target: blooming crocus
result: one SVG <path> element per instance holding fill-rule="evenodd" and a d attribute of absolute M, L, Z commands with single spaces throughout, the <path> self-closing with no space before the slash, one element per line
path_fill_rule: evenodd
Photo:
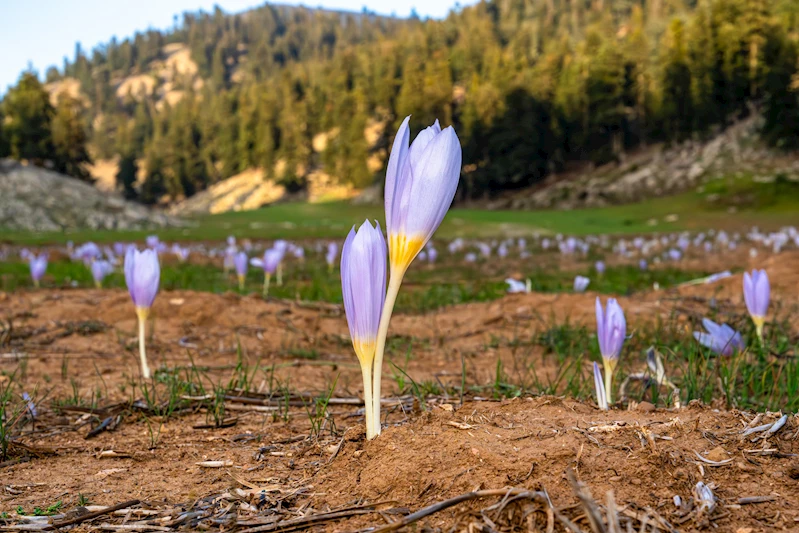
<path fill-rule="evenodd" d="M 437 120 L 432 126 L 421 131 L 410 146 L 409 117 L 405 117 L 396 135 L 387 166 L 384 198 L 390 274 L 386 297 L 381 316 L 375 355 L 373 386 L 373 422 L 376 435 L 380 433 L 380 396 L 382 364 L 388 327 L 397 295 L 405 273 L 413 260 L 429 241 L 443 220 L 454 198 L 461 172 L 462 152 L 459 139 L 451 126 L 442 130 Z"/>
<path fill-rule="evenodd" d="M 376 411 L 373 392 L 377 386 L 375 381 L 379 375 L 374 364 L 381 318 L 386 296 L 386 265 L 387 247 L 378 223 L 375 228 L 366 220 L 356 233 L 354 227 L 350 232 L 342 248 L 341 261 L 341 277 L 344 306 L 353 347 L 361 366 L 364 385 L 364 396 L 367 439 L 374 438 L 380 431 L 379 407 Z"/>
<path fill-rule="evenodd" d="M 531 292 L 531 281 L 532 280 L 528 279 L 524 282 L 516 280 L 512 278 L 508 278 L 504 281 L 508 286 L 507 292 L 512 294 L 513 293 L 527 293 Z"/>
<path fill-rule="evenodd" d="M 648 268 L 648 264 L 646 260 L 644 259 L 640 259 L 639 264 L 639 270 L 644 271 L 646 271 Z"/>
<path fill-rule="evenodd" d="M 113 267 L 110 262 L 103 260 L 97 260 L 92 263 L 90 267 L 95 284 L 96 288 L 101 288 L 104 278 L 113 271 Z"/>
<path fill-rule="evenodd" d="M 26 403 L 26 409 L 31 417 L 31 418 L 35 418 L 39 415 L 34 401 L 27 392 L 22 392 L 22 398 Z"/>
<path fill-rule="evenodd" d="M 147 248 L 155 250 L 159 248 L 161 244 L 159 237 L 156 235 L 151 235 L 146 237 L 145 242 Z"/>
<path fill-rule="evenodd" d="M 137 313 L 139 330 L 139 344 L 142 373 L 143 379 L 149 379 L 151 374 L 147 363 L 145 347 L 145 331 L 146 323 L 149 313 L 159 289 L 160 277 L 160 265 L 157 252 L 151 249 L 140 251 L 134 248 L 129 248 L 126 253 L 124 264 L 124 271 L 126 283 Z"/>
<path fill-rule="evenodd" d="M 761 342 L 763 338 L 763 328 L 768 309 L 770 298 L 770 283 L 766 271 L 754 269 L 750 275 L 748 272 L 744 273 L 743 284 L 744 297 L 747 308 L 756 328 L 757 335 Z"/>
<path fill-rule="evenodd" d="M 182 247 L 176 244 L 172 246 L 172 251 L 176 256 L 181 263 L 186 262 L 189 257 L 190 253 L 190 249 L 186 247 Z"/>
<path fill-rule="evenodd" d="M 427 259 L 429 263 L 435 263 L 437 259 L 438 255 L 437 249 L 432 247 L 429 247 L 427 251 Z"/>
<path fill-rule="evenodd" d="M 597 403 L 600 409 L 604 410 L 608 410 L 608 401 L 601 371 L 597 363 L 593 361 L 593 372 L 595 388 L 597 399 Z"/>
<path fill-rule="evenodd" d="M 284 240 L 276 240 L 272 248 L 280 253 L 276 269 L 276 282 L 277 286 L 282 286 L 283 282 L 282 277 L 283 272 L 283 268 L 282 263 L 289 246 L 288 242 Z"/>
<path fill-rule="evenodd" d="M 225 250 L 223 262 L 223 269 L 226 276 L 230 271 L 230 270 L 234 268 L 234 257 L 237 252 L 237 248 L 233 245 L 228 245 Z"/>
<path fill-rule="evenodd" d="M 246 253 L 242 251 L 236 254 L 233 260 L 235 268 L 237 275 L 239 286 L 239 290 L 242 291 L 244 290 L 245 283 L 248 266 L 248 257 Z"/>
<path fill-rule="evenodd" d="M 573 285 L 573 290 L 576 292 L 584 292 L 587 288 L 590 282 L 590 279 L 586 277 L 579 275 L 575 277 Z"/>
<path fill-rule="evenodd" d="M 338 244 L 335 242 L 331 242 L 327 244 L 327 249 L 325 259 L 328 266 L 329 271 L 332 272 L 338 255 Z"/>
<path fill-rule="evenodd" d="M 626 322 L 623 310 L 615 299 L 609 297 L 605 310 L 597 296 L 596 303 L 597 337 L 605 373 L 605 387 L 608 403 L 612 403 L 612 382 L 613 374 L 616 368 L 626 335 Z"/>
<path fill-rule="evenodd" d="M 476 254 L 472 252 L 470 252 L 464 255 L 464 261 L 468 263 L 472 263 L 476 262 L 477 258 Z"/>
<path fill-rule="evenodd" d="M 730 356 L 736 351 L 744 349 L 744 344 L 741 335 L 733 329 L 727 324 L 718 324 L 706 318 L 701 321 L 707 332 L 694 332 L 693 334 L 696 340 L 701 344 L 719 355 Z"/>
<path fill-rule="evenodd" d="M 273 248 L 265 251 L 263 258 L 254 258 L 250 260 L 250 265 L 263 269 L 264 273 L 263 298 L 267 298 L 270 286 L 271 276 L 277 269 L 284 254 L 280 251 Z"/>
<path fill-rule="evenodd" d="M 596 271 L 600 276 L 604 274 L 606 269 L 605 263 L 602 261 L 596 261 L 595 265 L 595 269 Z"/>
<path fill-rule="evenodd" d="M 45 252 L 37 256 L 35 255 L 29 255 L 30 258 L 29 263 L 30 274 L 34 284 L 34 286 L 38 288 L 40 286 L 40 282 L 46 271 L 48 264 L 48 256 Z"/>

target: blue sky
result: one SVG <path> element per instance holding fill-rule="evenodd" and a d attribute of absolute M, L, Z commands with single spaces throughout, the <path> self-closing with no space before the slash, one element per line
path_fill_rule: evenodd
<path fill-rule="evenodd" d="M 148 27 L 165 28 L 172 26 L 174 14 L 202 9 L 210 12 L 215 4 L 227 12 L 236 12 L 264 4 L 262 0 L 25 0 L 0 0 L 0 49 L 2 56 L 0 63 L 0 94 L 4 94 L 8 86 L 14 84 L 23 70 L 30 64 L 42 75 L 50 65 L 62 66 L 64 56 L 73 57 L 76 42 L 80 41 L 84 50 L 89 50 L 98 44 L 108 42 L 112 36 L 122 39 Z M 414 7 L 421 17 L 443 17 L 455 6 L 456 0 L 311 0 L 304 2 L 293 0 L 280 0 L 276 3 L 359 11 L 365 6 L 371 11 L 387 15 L 408 16 Z M 460 0 L 461 5 L 474 4 L 476 0 Z"/>

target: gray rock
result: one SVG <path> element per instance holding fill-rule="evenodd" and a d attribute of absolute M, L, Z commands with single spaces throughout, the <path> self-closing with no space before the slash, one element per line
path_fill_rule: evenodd
<path fill-rule="evenodd" d="M 0 228 L 15 230 L 50 231 L 85 229 L 100 230 L 118 229 L 123 230 L 141 230 L 184 225 L 180 220 L 132 202 L 128 202 L 118 195 L 101 192 L 89 184 L 70 178 L 49 170 L 20 163 L 4 158 L 0 163 Z"/>

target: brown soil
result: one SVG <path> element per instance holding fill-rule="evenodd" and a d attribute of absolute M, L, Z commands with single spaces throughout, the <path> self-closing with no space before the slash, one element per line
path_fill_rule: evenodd
<path fill-rule="evenodd" d="M 422 413 L 412 400 L 388 407 L 387 427 L 376 441 L 363 441 L 362 418 L 346 401 L 333 404 L 322 436 L 312 439 L 305 408 L 295 405 L 286 416 L 230 402 L 229 416 L 237 416 L 234 426 L 220 429 L 196 428 L 210 422 L 205 412 L 187 413 L 165 421 L 129 412 L 114 430 L 85 439 L 94 420 L 83 409 L 45 410 L 47 402 L 71 396 L 73 379 L 86 400 L 94 389 L 102 391 L 101 407 L 129 401 L 138 373 L 134 315 L 128 295 L 120 290 L 43 290 L 1 294 L 0 370 L 8 374 L 19 366 L 24 390 L 47 396 L 39 424 L 20 441 L 29 448 L 30 461 L 0 467 L 4 490 L 0 495 L 0 512 L 44 507 L 62 499 L 65 509 L 75 509 L 79 493 L 98 505 L 111 505 L 136 498 L 148 509 L 168 509 L 221 493 L 237 502 L 239 515 L 295 517 L 365 503 L 386 502 L 383 515 L 371 512 L 324 523 L 317 527 L 344 532 L 397 519 L 397 508 L 417 509 L 473 490 L 518 487 L 547 491 L 554 506 L 569 510 L 577 501 L 566 474 L 571 468 L 601 504 L 611 489 L 622 513 L 659 515 L 678 530 L 761 531 L 799 529 L 799 462 L 790 455 L 799 453 L 799 420 L 792 416 L 778 435 L 754 443 L 739 433 L 756 415 L 693 404 L 680 410 L 647 409 L 648 404 L 604 413 L 588 403 L 553 397 L 524 398 L 500 402 L 438 398 Z M 240 345 L 245 362 L 275 370 L 256 373 L 255 388 L 264 394 L 279 381 L 295 391 L 320 394 L 337 378 L 335 397 L 360 397 L 360 375 L 339 306 L 176 291 L 159 294 L 148 352 L 152 367 L 194 364 L 207 367 L 207 382 L 230 378 Z M 405 370 L 418 382 L 434 380 L 460 385 L 462 360 L 471 384 L 491 383 L 499 357 L 508 370 L 518 361 L 511 342 L 565 321 L 593 327 L 595 294 L 513 295 L 493 303 L 458 306 L 421 316 L 399 315 L 392 322 L 392 359 L 403 368 L 409 341 L 414 350 Z M 632 329 L 675 317 L 678 325 L 701 314 L 712 297 L 724 314 L 742 314 L 741 275 L 713 284 L 642 293 L 620 300 Z M 421 520 L 428 528 L 464 530 L 474 524 L 509 531 L 513 516 L 501 523 L 480 512 L 502 499 L 496 497 L 462 503 Z M 759 260 L 769 272 L 776 305 L 784 316 L 799 305 L 799 252 Z M 696 482 L 712 483 L 720 506 L 708 517 L 677 510 L 672 499 L 676 495 L 689 502 Z M 557 372 L 557 363 L 533 349 L 524 355 L 544 374 Z M 397 390 L 387 364 L 383 384 L 387 397 Z M 739 505 L 739 497 L 768 496 L 769 502 Z M 228 461 L 218 468 L 199 466 L 201 461 Z M 543 514 L 523 525 L 545 526 Z M 798 314 L 792 311 L 792 332 L 799 330 Z M 587 522 L 572 514 L 581 529 L 590 530 Z M 725 464 L 713 467 L 696 454 Z M 778 415 L 766 414 L 759 423 L 776 420 Z M 160 430 L 156 448 L 151 449 L 152 436 Z M 119 410 L 98 411 L 99 418 Z M 100 455 L 113 449 L 120 457 Z"/>

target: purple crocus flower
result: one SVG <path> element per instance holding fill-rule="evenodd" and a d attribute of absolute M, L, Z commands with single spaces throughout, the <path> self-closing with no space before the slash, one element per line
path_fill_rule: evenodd
<path fill-rule="evenodd" d="M 575 277 L 573 285 L 573 290 L 576 292 L 584 292 L 587 288 L 590 282 L 590 279 L 586 277 L 579 275 Z"/>
<path fill-rule="evenodd" d="M 529 293 L 531 290 L 531 283 L 529 279 L 525 282 L 520 281 L 512 278 L 508 278 L 504 281 L 508 286 L 507 292 L 512 294 L 515 293 Z"/>
<path fill-rule="evenodd" d="M 113 271 L 113 267 L 110 262 L 103 260 L 98 260 L 93 262 L 91 266 L 91 270 L 94 281 L 97 288 L 101 288 L 104 278 Z"/>
<path fill-rule="evenodd" d="M 744 344 L 741 335 L 726 324 L 718 324 L 706 318 L 702 322 L 707 332 L 694 332 L 693 334 L 696 340 L 701 344 L 719 355 L 728 356 L 732 355 L 735 351 L 744 349 Z"/>
<path fill-rule="evenodd" d="M 327 249 L 325 259 L 328 266 L 329 270 L 333 270 L 338 254 L 338 244 L 335 242 L 331 242 L 327 244 Z"/>
<path fill-rule="evenodd" d="M 476 254 L 472 252 L 468 252 L 470 253 L 465 254 L 464 258 L 465 262 L 469 263 L 473 263 L 476 262 L 477 258 Z"/>
<path fill-rule="evenodd" d="M 743 289 L 745 302 L 750 315 L 755 325 L 758 338 L 762 341 L 763 328 L 770 300 L 770 283 L 766 271 L 754 269 L 750 275 L 748 272 L 744 273 L 743 280 Z"/>
<path fill-rule="evenodd" d="M 125 258 L 124 271 L 126 283 L 137 313 L 139 328 L 139 343 L 142 374 L 144 379 L 149 379 L 151 374 L 147 363 L 145 347 L 145 328 L 148 315 L 159 289 L 160 277 L 160 265 L 157 252 L 151 249 L 140 251 L 134 248 L 128 248 Z"/>
<path fill-rule="evenodd" d="M 32 419 L 38 417 L 38 412 L 35 403 L 27 392 L 22 392 L 22 398 L 26 403 L 26 408 Z"/>
<path fill-rule="evenodd" d="M 617 365 L 626 335 L 626 322 L 623 310 L 615 299 L 609 298 L 605 309 L 603 309 L 599 298 L 597 296 L 596 303 L 597 337 L 605 373 L 605 392 L 609 403 L 612 403 L 612 382 L 613 374 Z"/>
<path fill-rule="evenodd" d="M 429 247 L 427 251 L 427 258 L 429 263 L 435 263 L 437 259 L 438 255 L 437 249 L 432 247 Z"/>
<path fill-rule="evenodd" d="M 604 262 L 600 260 L 595 263 L 595 269 L 596 271 L 599 275 L 603 275 L 605 273 L 606 267 Z"/>
<path fill-rule="evenodd" d="M 617 361 L 621 352 L 626 335 L 626 322 L 623 310 L 615 298 L 609 298 L 605 309 L 603 309 L 600 299 L 597 296 L 596 303 L 597 335 L 602 358 Z"/>
<path fill-rule="evenodd" d="M 40 282 L 46 271 L 48 264 L 48 256 L 45 252 L 37 256 L 30 254 L 29 264 L 30 274 L 35 287 L 39 287 Z"/>
<path fill-rule="evenodd" d="M 345 241 L 341 256 L 341 275 L 343 302 L 353 347 L 361 366 L 364 385 L 364 395 L 367 439 L 374 438 L 379 432 L 379 410 L 375 413 L 373 372 L 381 318 L 386 296 L 386 265 L 387 247 L 378 223 L 375 228 L 367 221 L 356 231 L 353 227 Z"/>
<path fill-rule="evenodd" d="M 639 269 L 642 271 L 646 271 L 648 268 L 648 264 L 646 260 L 644 259 L 640 259 L 639 264 Z"/>
<path fill-rule="evenodd" d="M 159 248 L 161 244 L 159 237 L 156 235 L 151 235 L 146 237 L 145 242 L 146 247 L 154 250 Z"/>
<path fill-rule="evenodd" d="M 237 253 L 234 257 L 233 260 L 239 284 L 239 289 L 243 291 L 245 283 L 248 266 L 248 257 L 246 253 L 242 251 Z"/>
<path fill-rule="evenodd" d="M 190 253 L 190 249 L 186 247 L 182 247 L 178 244 L 172 245 L 172 251 L 176 256 L 181 263 L 186 262 L 189 257 Z"/>
<path fill-rule="evenodd" d="M 278 268 L 283 255 L 282 251 L 273 248 L 265 251 L 263 258 L 254 258 L 250 260 L 250 265 L 263 269 L 264 273 L 264 278 L 263 295 L 265 299 L 268 295 L 269 287 L 271 280 L 271 276 Z"/>
<path fill-rule="evenodd" d="M 157 253 L 153 250 L 149 249 L 142 251 L 129 247 L 125 257 L 124 268 L 125 280 L 133 302 L 137 309 L 150 309 L 159 290 L 160 276 L 160 265 Z"/>
<path fill-rule="evenodd" d="M 442 130 L 437 120 L 432 126 L 421 131 L 410 146 L 409 116 L 402 123 L 395 138 L 387 167 L 384 200 L 391 270 L 401 276 L 432 236 L 441 223 L 453 200 L 458 184 L 461 170 L 462 152 L 458 137 L 451 126 Z"/>

